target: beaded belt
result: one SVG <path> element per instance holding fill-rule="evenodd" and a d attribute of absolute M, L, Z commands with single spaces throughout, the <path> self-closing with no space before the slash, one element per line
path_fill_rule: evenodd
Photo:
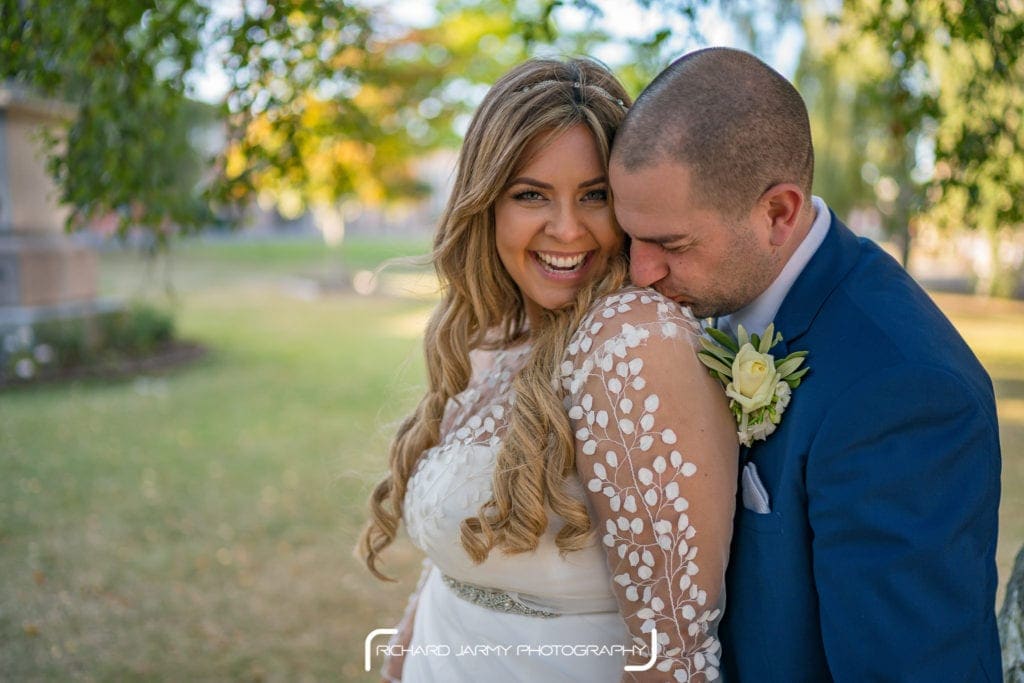
<path fill-rule="evenodd" d="M 480 606 L 502 612 L 547 618 L 561 616 L 557 613 L 535 609 L 525 606 L 508 593 L 495 589 L 478 586 L 460 581 L 443 573 L 441 577 L 444 583 L 459 597 Z"/>

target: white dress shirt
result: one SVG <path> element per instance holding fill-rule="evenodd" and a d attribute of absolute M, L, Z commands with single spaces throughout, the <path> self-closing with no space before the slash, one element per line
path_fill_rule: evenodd
<path fill-rule="evenodd" d="M 718 329 L 727 329 L 735 336 L 741 323 L 748 332 L 761 335 L 774 318 L 793 284 L 824 240 L 828 232 L 830 224 L 830 212 L 824 201 L 820 197 L 812 195 L 812 202 L 816 215 L 808 233 L 794 252 L 772 284 L 750 303 L 729 315 L 721 316 L 717 322 Z"/>

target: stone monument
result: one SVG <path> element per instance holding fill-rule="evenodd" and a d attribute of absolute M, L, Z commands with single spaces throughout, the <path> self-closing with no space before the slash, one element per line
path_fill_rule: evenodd
<path fill-rule="evenodd" d="M 0 84 L 0 338 L 15 330 L 22 330 L 42 321 L 64 318 L 87 317 L 112 306 L 97 299 L 97 256 L 94 251 L 65 233 L 64 226 L 67 210 L 58 204 L 58 190 L 46 170 L 45 153 L 39 134 L 45 129 L 53 130 L 74 114 L 74 108 L 64 103 L 39 98 L 16 86 Z"/>

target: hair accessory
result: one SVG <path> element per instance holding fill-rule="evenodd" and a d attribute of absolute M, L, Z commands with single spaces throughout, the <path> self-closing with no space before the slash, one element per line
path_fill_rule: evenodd
<path fill-rule="evenodd" d="M 559 85 L 564 86 L 568 82 L 554 79 L 549 79 L 524 86 L 515 92 L 526 93 L 538 88 L 553 85 Z M 622 99 L 613 96 L 605 89 L 600 86 L 591 84 L 586 86 L 586 88 L 595 90 L 609 100 L 615 103 L 624 110 L 629 110 Z M 584 85 L 579 81 L 575 81 L 571 83 L 572 93 L 574 103 L 578 105 L 583 104 L 583 95 Z"/>

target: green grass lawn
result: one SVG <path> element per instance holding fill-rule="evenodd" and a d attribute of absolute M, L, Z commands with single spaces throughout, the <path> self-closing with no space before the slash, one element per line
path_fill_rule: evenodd
<path fill-rule="evenodd" d="M 373 267 L 382 258 L 426 251 L 425 243 L 408 246 L 349 240 L 340 251 L 304 244 L 188 244 L 171 262 L 180 335 L 206 343 L 213 352 L 200 363 L 162 377 L 33 388 L 0 394 L 0 657 L 0 680 L 377 680 L 362 671 L 362 640 L 370 629 L 393 624 L 418 573 L 419 555 L 405 539 L 386 558 L 398 584 L 382 584 L 371 577 L 351 553 L 369 491 L 384 467 L 385 447 L 396 420 L 414 404 L 422 384 L 419 335 L 432 302 L 419 298 L 338 294 L 312 299 L 290 286 L 289 276 Z M 1024 540 L 1024 345 L 1024 304 L 937 296 L 993 374 L 999 399 L 1004 455 L 1000 572 L 1004 581 L 1014 553 Z M 113 253 L 103 257 L 103 290 L 110 295 L 146 290 L 145 264 L 131 254 Z"/>

